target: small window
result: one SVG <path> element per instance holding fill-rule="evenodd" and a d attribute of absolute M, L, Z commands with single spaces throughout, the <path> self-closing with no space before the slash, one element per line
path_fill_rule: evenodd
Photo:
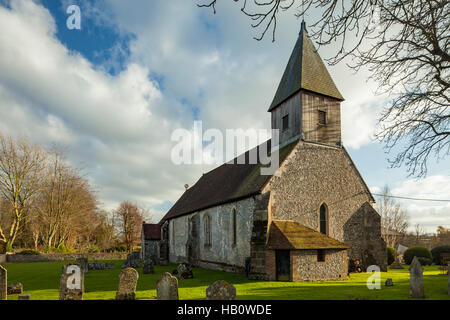
<path fill-rule="evenodd" d="M 287 115 L 282 118 L 282 131 L 285 131 L 289 129 L 289 115 Z"/>
<path fill-rule="evenodd" d="M 327 221 L 328 215 L 327 208 L 325 204 L 322 204 L 320 208 L 320 233 L 327 235 Z"/>
<path fill-rule="evenodd" d="M 175 222 L 174 220 L 170 221 L 172 222 L 172 244 L 176 245 L 175 244 Z"/>
<path fill-rule="evenodd" d="M 317 250 L 317 262 L 325 262 L 325 250 Z"/>
<path fill-rule="evenodd" d="M 232 244 L 235 245 L 236 245 L 237 241 L 237 218 L 236 209 L 233 209 L 232 212 Z"/>
<path fill-rule="evenodd" d="M 319 124 L 321 125 L 325 125 L 327 124 L 326 119 L 326 112 L 324 111 L 319 110 L 318 112 L 319 116 Z"/>
<path fill-rule="evenodd" d="M 205 240 L 205 247 L 211 246 L 211 223 L 209 215 L 205 215 L 204 218 L 204 222 Z"/>

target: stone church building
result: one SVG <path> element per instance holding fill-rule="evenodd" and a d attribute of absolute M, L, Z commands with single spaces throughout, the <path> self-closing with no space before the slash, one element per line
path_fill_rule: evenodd
<path fill-rule="evenodd" d="M 373 208 L 374 199 L 358 170 L 342 144 L 340 106 L 343 99 L 309 37 L 303 23 L 300 33 L 270 108 L 272 128 L 280 130 L 279 145 L 279 167 L 275 175 L 270 176 L 260 175 L 261 164 L 236 164 L 224 164 L 202 176 L 197 183 L 187 190 L 157 225 L 144 225 L 142 239 L 142 254 L 162 263 L 174 263 L 187 262 L 199 267 L 232 272 L 248 272 L 251 279 L 291 281 L 346 279 L 349 259 L 359 259 L 363 269 L 370 265 L 378 265 L 382 270 L 386 270 L 386 246 L 381 237 L 380 216 Z M 267 149 L 273 151 L 270 140 L 265 142 Z M 244 155 L 249 159 L 249 151 Z"/>

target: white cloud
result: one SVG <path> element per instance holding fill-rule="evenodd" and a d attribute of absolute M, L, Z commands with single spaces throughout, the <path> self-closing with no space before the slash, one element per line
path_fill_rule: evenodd
<path fill-rule="evenodd" d="M 0 6 L 0 120 L 0 131 L 17 136 L 26 135 L 34 141 L 48 145 L 55 141 L 70 149 L 69 160 L 75 165 L 84 167 L 86 172 L 100 192 L 100 197 L 107 207 L 126 199 L 143 202 L 150 207 L 169 199 L 174 200 L 182 192 L 184 183 L 191 183 L 193 175 L 202 173 L 199 167 L 189 171 L 182 167 L 172 167 L 170 160 L 170 134 L 173 129 L 192 123 L 193 118 L 181 111 L 180 104 L 174 99 L 163 95 L 155 83 L 148 79 L 149 70 L 141 65 L 132 62 L 118 76 L 112 76 L 93 66 L 79 54 L 69 51 L 56 39 L 54 19 L 47 10 L 31 1 L 18 0 L 11 3 L 11 11 Z"/>
<path fill-rule="evenodd" d="M 235 3 L 222 1 L 216 16 L 209 10 L 199 9 L 190 1 L 140 0 L 97 2 L 84 1 L 82 14 L 95 19 L 96 23 L 113 27 L 122 34 L 136 35 L 130 43 L 131 54 L 123 70 L 115 77 L 103 71 L 109 66 L 94 66 L 80 54 L 70 51 L 57 39 L 54 19 L 47 10 L 32 1 L 16 0 L 11 2 L 12 10 L 0 7 L 0 131 L 18 135 L 26 135 L 38 142 L 48 144 L 55 141 L 68 147 L 70 163 L 86 168 L 86 172 L 98 189 L 100 198 L 109 209 L 124 199 L 143 202 L 151 207 L 167 201 L 175 201 L 184 190 L 184 184 L 193 184 L 210 166 L 173 166 L 170 160 L 170 150 L 176 144 L 169 139 L 174 128 L 191 129 L 195 117 L 193 109 L 197 109 L 205 130 L 212 128 L 224 129 L 229 128 L 270 128 L 270 116 L 267 111 L 294 45 L 301 24 L 292 14 L 284 15 L 278 24 L 277 41 L 274 45 L 268 36 L 262 43 L 252 40 L 255 31 L 251 29 L 249 19 L 241 13 Z M 329 70 L 346 100 L 342 109 L 344 144 L 354 149 L 371 142 L 378 104 L 372 93 L 373 88 L 364 82 L 365 75 L 352 76 L 344 66 L 340 65 Z M 149 74 L 155 74 L 162 79 L 162 87 L 149 79 Z M 322 56 L 330 56 L 331 48 L 321 51 Z"/>

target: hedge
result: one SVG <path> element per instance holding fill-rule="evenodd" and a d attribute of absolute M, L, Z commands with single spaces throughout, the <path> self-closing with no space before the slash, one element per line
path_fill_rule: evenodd
<path fill-rule="evenodd" d="M 403 256 L 404 260 L 406 264 L 410 265 L 414 257 L 414 256 L 425 258 L 432 260 L 432 256 L 430 251 L 427 248 L 423 247 L 409 247 L 405 252 Z"/>
<path fill-rule="evenodd" d="M 450 255 L 450 246 L 446 245 L 442 246 L 439 246 L 432 249 L 431 252 L 433 260 L 434 263 L 438 265 L 441 263 L 441 254 L 444 253 L 449 253 Z"/>

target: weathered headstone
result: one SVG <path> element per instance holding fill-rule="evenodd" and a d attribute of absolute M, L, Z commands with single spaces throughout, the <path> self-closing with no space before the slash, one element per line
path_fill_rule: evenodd
<path fill-rule="evenodd" d="M 88 259 L 84 257 L 76 259 L 77 264 L 81 265 L 82 269 L 85 274 L 88 273 L 89 268 L 88 267 Z"/>
<path fill-rule="evenodd" d="M 140 267 L 140 253 L 138 252 L 134 252 L 127 255 L 127 259 L 122 264 L 122 268 L 135 268 L 135 269 Z"/>
<path fill-rule="evenodd" d="M 7 294 L 9 295 L 18 294 L 22 294 L 23 292 L 23 287 L 22 283 L 18 283 L 14 284 L 8 284 L 7 287 Z"/>
<path fill-rule="evenodd" d="M 7 270 L 5 269 L 0 265 L 0 300 L 7 300 Z"/>
<path fill-rule="evenodd" d="M 186 279 L 190 279 L 194 277 L 193 274 L 191 265 L 186 263 L 182 263 L 178 266 L 177 271 L 178 269 L 178 275 L 181 280 Z"/>
<path fill-rule="evenodd" d="M 385 283 L 385 286 L 393 286 L 393 280 L 390 278 L 388 278 Z"/>
<path fill-rule="evenodd" d="M 395 259 L 393 263 L 388 267 L 391 269 L 404 269 L 400 262 L 400 260 L 398 255 L 396 252 L 395 257 Z"/>
<path fill-rule="evenodd" d="M 81 265 L 77 264 L 68 264 L 62 267 L 62 272 L 60 282 L 60 287 L 59 300 L 82 300 L 84 291 L 84 275 L 83 270 Z"/>
<path fill-rule="evenodd" d="M 236 300 L 236 288 L 231 284 L 230 284 L 223 280 L 219 280 L 210 285 L 206 290 L 206 299 L 209 300 Z"/>
<path fill-rule="evenodd" d="M 113 263 L 103 263 L 95 261 L 94 262 L 88 263 L 88 269 L 91 270 L 100 270 L 115 269 L 115 264 Z"/>
<path fill-rule="evenodd" d="M 177 300 L 179 299 L 178 292 L 178 282 L 177 278 L 173 276 L 169 273 L 165 272 L 162 276 L 157 282 L 156 286 L 157 296 L 157 300 Z"/>
<path fill-rule="evenodd" d="M 136 269 L 140 267 L 140 265 L 139 260 L 126 260 L 126 261 L 122 263 L 122 267 L 123 269 L 128 268 L 134 268 Z"/>
<path fill-rule="evenodd" d="M 146 260 L 145 260 L 143 264 L 143 273 L 146 274 L 153 274 L 154 272 L 154 265 L 152 260 L 150 259 Z"/>
<path fill-rule="evenodd" d="M 138 272 L 132 268 L 126 268 L 119 274 L 119 285 L 118 290 L 116 294 L 116 300 L 135 300 L 135 295 L 137 283 L 139 276 Z"/>
<path fill-rule="evenodd" d="M 409 268 L 410 274 L 410 298 L 425 298 L 424 292 L 423 275 L 423 270 L 419 261 L 416 256 L 413 259 Z"/>
<path fill-rule="evenodd" d="M 31 296 L 28 294 L 21 294 L 18 296 L 18 300 L 31 300 Z"/>

